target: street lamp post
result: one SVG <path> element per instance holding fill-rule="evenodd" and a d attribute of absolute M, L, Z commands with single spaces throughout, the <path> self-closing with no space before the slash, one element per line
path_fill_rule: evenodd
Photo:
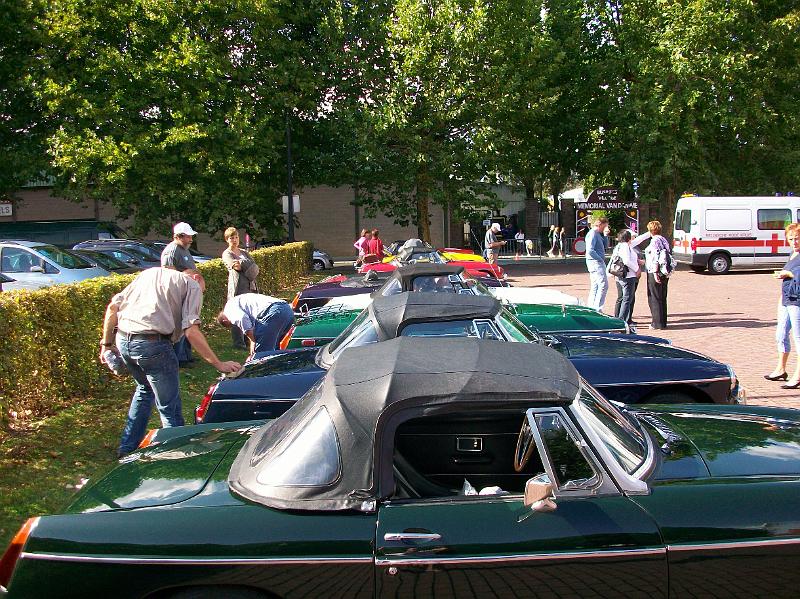
<path fill-rule="evenodd" d="M 291 142 L 291 130 L 289 113 L 287 110 L 286 117 L 286 132 L 287 154 L 287 208 L 288 242 L 295 242 L 294 233 L 294 218 L 293 195 L 292 165 Z"/>

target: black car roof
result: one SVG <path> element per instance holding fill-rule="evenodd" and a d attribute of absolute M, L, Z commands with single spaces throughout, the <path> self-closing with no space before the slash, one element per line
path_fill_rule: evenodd
<path fill-rule="evenodd" d="M 498 299 L 488 296 L 404 292 L 396 295 L 375 298 L 367 309 L 376 324 L 379 340 L 383 341 L 397 337 L 402 327 L 414 322 L 441 321 L 478 318 L 492 318 L 502 309 Z"/>
<path fill-rule="evenodd" d="M 399 338 L 394 340 L 346 350 L 318 386 L 313 388 L 281 417 L 258 430 L 246 443 L 233 463 L 228 480 L 231 489 L 246 499 L 275 508 L 311 510 L 372 510 L 380 488 L 379 478 L 386 475 L 375 463 L 375 456 L 390 454 L 396 426 L 403 421 L 420 415 L 467 409 L 476 415 L 483 410 L 571 402 L 580 390 L 579 376 L 570 362 L 554 350 L 537 344 L 507 344 L 489 340 L 461 338 Z M 329 416 L 336 433 L 340 469 L 334 481 L 321 486 L 269 486 L 259 482 L 260 472 L 269 470 L 270 460 L 287 450 L 287 446 L 323 411 Z M 317 445 L 300 443 L 296 448 L 311 467 L 320 457 Z"/>

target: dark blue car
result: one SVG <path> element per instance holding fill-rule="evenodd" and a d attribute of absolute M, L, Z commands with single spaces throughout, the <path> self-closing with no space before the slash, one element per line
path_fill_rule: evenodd
<path fill-rule="evenodd" d="M 735 374 L 729 366 L 688 350 L 674 347 L 662 338 L 622 334 L 578 334 L 538 335 L 532 332 L 496 300 L 485 296 L 403 293 L 393 296 L 376 298 L 334 341 L 323 347 L 258 354 L 237 378 L 224 378 L 212 386 L 195 413 L 196 423 L 275 418 L 284 412 L 322 378 L 345 348 L 361 346 L 402 336 L 427 337 L 474 337 L 509 342 L 537 343 L 551 346 L 570 359 L 582 376 L 609 399 L 626 403 L 739 403 L 744 401 Z M 421 359 L 447 362 L 450 356 L 421 356 Z"/>

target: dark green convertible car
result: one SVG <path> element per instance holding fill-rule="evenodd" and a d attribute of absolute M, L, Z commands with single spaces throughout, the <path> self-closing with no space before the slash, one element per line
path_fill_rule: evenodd
<path fill-rule="evenodd" d="M 63 514 L 29 519 L 0 561 L 0 583 L 8 597 L 233 598 L 596 597 L 796 597 L 800 576 L 800 413 L 792 410 L 736 406 L 676 406 L 630 410 L 608 402 L 583 381 L 567 360 L 551 349 L 533 344 L 504 344 L 482 339 L 401 338 L 346 351 L 324 378 L 283 416 L 266 424 L 245 423 L 165 429 L 151 442 L 80 494 Z"/>
<path fill-rule="evenodd" d="M 340 298 L 345 304 L 331 304 L 311 310 L 297 317 L 295 325 L 281 343 L 281 350 L 325 345 L 335 338 L 348 326 L 375 297 L 384 297 L 405 292 L 452 294 L 461 294 L 496 297 L 526 326 L 534 333 L 598 332 L 631 333 L 631 328 L 622 320 L 602 313 L 589 307 L 571 304 L 542 302 L 546 298 L 569 297 L 545 288 L 488 288 L 481 283 L 468 277 L 462 267 L 450 265 L 426 264 L 412 264 L 395 270 L 381 287 L 370 293 Z M 514 300 L 510 301 L 506 296 L 509 292 Z"/>

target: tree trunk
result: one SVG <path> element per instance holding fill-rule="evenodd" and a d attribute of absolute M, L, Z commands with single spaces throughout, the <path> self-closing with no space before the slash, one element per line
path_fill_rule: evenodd
<path fill-rule="evenodd" d="M 423 169 L 417 172 L 415 196 L 416 200 L 416 220 L 418 237 L 422 240 L 431 243 L 431 238 L 430 234 L 429 185 L 427 174 Z"/>
<path fill-rule="evenodd" d="M 662 194 L 660 199 L 658 213 L 658 219 L 661 223 L 662 227 L 662 235 L 668 238 L 672 238 L 674 224 L 673 220 L 678 198 L 677 197 L 676 188 L 672 187 L 668 187 Z"/>

